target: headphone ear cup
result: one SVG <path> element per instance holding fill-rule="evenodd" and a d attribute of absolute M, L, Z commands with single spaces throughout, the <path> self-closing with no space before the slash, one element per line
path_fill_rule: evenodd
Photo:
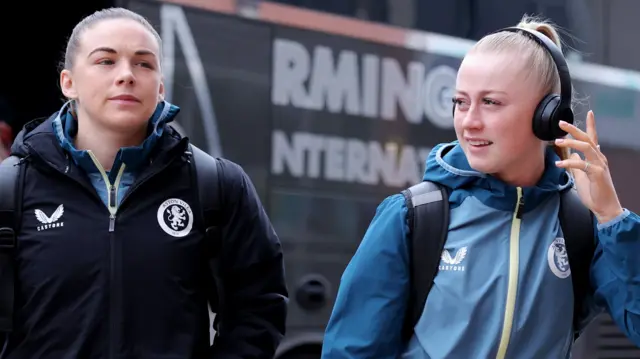
<path fill-rule="evenodd" d="M 556 136 L 560 133 L 557 131 L 563 131 L 559 129 L 559 123 L 560 119 L 557 110 L 560 104 L 560 96 L 555 94 L 549 94 L 542 99 L 535 110 L 532 125 L 535 136 L 541 140 L 546 141 L 551 141 L 562 136 Z"/>

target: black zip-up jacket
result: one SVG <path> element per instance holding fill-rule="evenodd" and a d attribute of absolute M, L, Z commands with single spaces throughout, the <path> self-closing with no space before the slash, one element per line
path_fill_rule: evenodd
<path fill-rule="evenodd" d="M 203 232 L 203 222 L 187 155 L 188 141 L 168 126 L 151 153 L 151 163 L 139 173 L 119 206 L 114 221 L 85 174 L 61 147 L 52 130 L 53 116 L 45 122 L 28 124 L 13 144 L 13 153 L 23 157 L 22 166 L 26 166 L 20 227 L 18 233 L 15 329 L 10 336 L 5 359 L 232 359 L 271 358 L 284 334 L 287 300 L 282 250 L 278 238 L 259 200 L 251 181 L 239 165 L 223 159 L 221 167 L 223 213 L 222 278 L 226 294 L 223 329 L 211 348 L 207 304 L 213 283 L 207 263 L 209 252 Z M 185 236 L 173 236 L 161 228 L 160 221 L 170 226 L 174 218 L 179 225 L 192 220 L 192 229 Z M 183 203 L 181 207 L 170 207 L 175 202 Z"/>

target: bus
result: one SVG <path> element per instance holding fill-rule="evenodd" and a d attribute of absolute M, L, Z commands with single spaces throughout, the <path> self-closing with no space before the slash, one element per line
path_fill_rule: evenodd
<path fill-rule="evenodd" d="M 120 3 L 148 18 L 159 29 L 163 42 L 166 99 L 182 107 L 177 128 L 213 156 L 223 156 L 241 164 L 252 179 L 281 239 L 285 254 L 287 280 L 291 298 L 286 337 L 278 351 L 277 358 L 319 359 L 323 335 L 344 268 L 355 251 L 381 199 L 421 181 L 426 157 L 433 145 L 455 139 L 451 111 L 451 101 L 458 65 L 474 42 L 465 39 L 378 24 L 264 1 L 238 0 L 128 0 Z M 624 206 L 640 212 L 640 192 L 632 163 L 640 161 L 640 73 L 573 60 L 568 61 L 581 102 L 575 112 L 582 125 L 589 108 L 596 113 L 600 143 L 609 160 L 613 178 Z M 640 357 L 640 351 L 620 333 L 607 315 L 600 316 L 576 345 L 574 359 Z"/>

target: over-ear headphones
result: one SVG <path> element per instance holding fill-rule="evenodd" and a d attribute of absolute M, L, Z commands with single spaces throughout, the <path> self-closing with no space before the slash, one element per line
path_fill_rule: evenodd
<path fill-rule="evenodd" d="M 568 66 L 564 57 L 561 51 L 553 41 L 543 34 L 537 31 L 518 27 L 506 27 L 495 32 L 505 31 L 512 32 L 517 32 L 527 36 L 544 48 L 551 56 L 555 64 L 558 71 L 561 89 L 560 94 L 547 94 L 539 103 L 534 113 L 533 122 L 533 132 L 540 140 L 549 141 L 565 136 L 567 133 L 559 127 L 559 122 L 563 121 L 574 124 L 574 115 L 571 108 L 572 90 L 571 78 Z"/>

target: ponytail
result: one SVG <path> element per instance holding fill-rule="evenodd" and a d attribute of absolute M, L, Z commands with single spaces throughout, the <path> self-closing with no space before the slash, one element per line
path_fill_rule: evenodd
<path fill-rule="evenodd" d="M 555 144 L 551 145 L 553 146 L 555 153 L 559 156 L 561 160 L 565 160 L 569 158 L 570 156 L 570 149 L 556 146 Z"/>

